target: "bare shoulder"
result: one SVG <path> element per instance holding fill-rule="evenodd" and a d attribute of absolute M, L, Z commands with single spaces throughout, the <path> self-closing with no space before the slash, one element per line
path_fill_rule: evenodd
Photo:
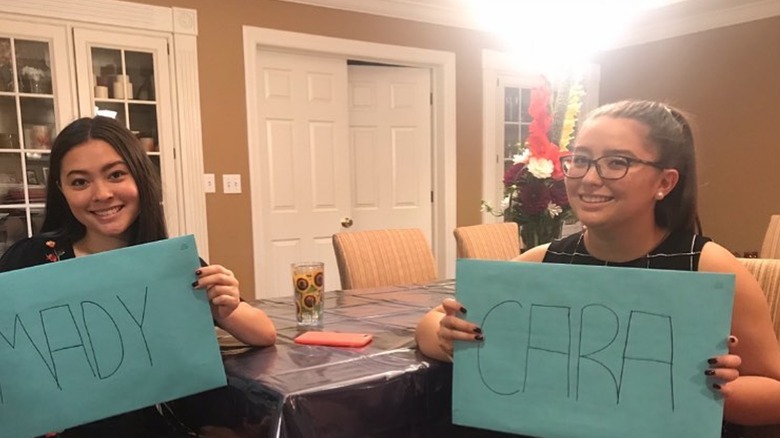
<path fill-rule="evenodd" d="M 543 260 L 549 244 L 545 244 L 537 246 L 526 251 L 521 254 L 513 259 L 513 261 L 532 262 L 542 262 Z"/>
<path fill-rule="evenodd" d="M 755 322 L 754 318 L 761 314 L 766 313 L 768 322 L 768 311 L 765 296 L 759 284 L 751 272 L 728 250 L 713 242 L 708 242 L 703 247 L 699 265 L 699 272 L 731 273 L 735 275 L 735 281 L 734 320 L 741 319 Z"/>
<path fill-rule="evenodd" d="M 750 275 L 742 263 L 728 250 L 715 242 L 707 242 L 702 249 L 699 265 L 699 271 L 706 272 L 713 272 L 732 273 L 736 274 L 743 273 Z"/>

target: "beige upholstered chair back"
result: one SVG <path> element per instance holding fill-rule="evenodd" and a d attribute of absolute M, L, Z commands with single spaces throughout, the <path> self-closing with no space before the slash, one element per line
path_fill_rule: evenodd
<path fill-rule="evenodd" d="M 780 259 L 746 258 L 741 258 L 740 260 L 755 277 L 758 281 L 764 292 L 768 302 L 775 332 L 780 343 Z M 745 433 L 745 438 L 780 438 L 780 426 L 774 425 L 772 426 L 765 426 L 747 427 Z"/>
<path fill-rule="evenodd" d="M 437 279 L 436 265 L 429 243 L 420 229 L 386 229 L 333 234 L 333 243 L 341 280 L 342 289 L 359 289 L 391 285 L 427 283 Z"/>
<path fill-rule="evenodd" d="M 502 223 L 484 224 L 479 225 L 459 227 L 453 230 L 457 245 L 457 258 L 468 258 L 498 260 L 510 260 L 520 254 L 520 242 L 517 223 L 513 222 L 506 222 Z"/>
<path fill-rule="evenodd" d="M 780 214 L 776 215 L 772 215 L 765 235 L 759 257 L 763 258 L 780 259 Z"/>
<path fill-rule="evenodd" d="M 780 259 L 746 258 L 739 259 L 754 276 L 758 281 L 767 299 L 776 335 L 780 343 Z"/>

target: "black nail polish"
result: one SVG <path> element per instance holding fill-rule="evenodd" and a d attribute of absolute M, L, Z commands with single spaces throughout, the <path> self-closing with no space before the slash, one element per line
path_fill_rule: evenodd
<path fill-rule="evenodd" d="M 467 309 L 464 307 L 460 307 L 460 312 L 463 314 L 467 314 Z"/>
<path fill-rule="evenodd" d="M 482 335 L 476 335 L 475 338 L 475 340 L 482 341 L 484 340 L 484 336 Z"/>
<path fill-rule="evenodd" d="M 477 327 L 473 329 L 473 332 L 477 334 L 482 334 L 482 329 L 479 327 Z"/>
<path fill-rule="evenodd" d="M 704 374 L 708 376 L 713 376 L 715 373 L 715 371 L 711 369 L 708 369 L 704 371 Z"/>
<path fill-rule="evenodd" d="M 719 384 L 716 383 L 712 384 L 712 386 L 714 389 L 719 390 L 721 389 L 721 385 Z"/>
<path fill-rule="evenodd" d="M 197 287 L 198 285 L 198 281 L 194 281 L 192 284 L 192 287 Z"/>
<path fill-rule="evenodd" d="M 195 274 L 199 276 L 199 274 L 200 276 L 202 272 L 201 270 L 197 270 L 196 269 Z"/>
<path fill-rule="evenodd" d="M 717 359 L 715 358 L 711 358 L 707 360 L 708 363 L 712 365 L 716 364 L 717 363 Z"/>

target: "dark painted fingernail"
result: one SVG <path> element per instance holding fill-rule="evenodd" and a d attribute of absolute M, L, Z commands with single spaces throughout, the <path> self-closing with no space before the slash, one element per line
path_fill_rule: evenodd
<path fill-rule="evenodd" d="M 704 374 L 708 376 L 713 376 L 715 373 L 715 371 L 711 369 L 708 369 L 704 371 Z"/>
<path fill-rule="evenodd" d="M 202 271 L 200 270 L 196 270 L 195 272 L 197 276 L 201 275 Z"/>
<path fill-rule="evenodd" d="M 711 358 L 707 360 L 708 363 L 712 365 L 717 363 L 717 359 L 715 358 Z"/>
<path fill-rule="evenodd" d="M 473 332 L 478 334 L 482 334 L 482 329 L 478 327 L 477 327 L 473 329 Z"/>
<path fill-rule="evenodd" d="M 720 384 L 714 383 L 713 382 L 712 386 L 714 389 L 719 390 L 722 388 Z"/>
<path fill-rule="evenodd" d="M 484 336 L 482 335 L 476 335 L 475 338 L 475 340 L 482 341 L 484 340 Z"/>
<path fill-rule="evenodd" d="M 460 312 L 463 314 L 467 314 L 467 309 L 464 307 L 460 307 Z"/>
<path fill-rule="evenodd" d="M 736 343 L 737 340 L 736 337 L 732 336 L 729 336 L 728 340 L 730 344 Z"/>
<path fill-rule="evenodd" d="M 198 285 L 198 281 L 194 281 L 192 284 L 192 287 L 197 287 Z"/>

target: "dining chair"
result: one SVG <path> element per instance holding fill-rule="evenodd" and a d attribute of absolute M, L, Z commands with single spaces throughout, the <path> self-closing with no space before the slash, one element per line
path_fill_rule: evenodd
<path fill-rule="evenodd" d="M 768 303 L 776 336 L 780 343 L 780 259 L 758 258 L 741 258 L 739 259 L 754 276 L 758 281 L 764 293 Z M 744 437 L 747 438 L 780 438 L 780 425 L 772 425 L 770 426 L 754 426 L 746 427 Z"/>
<path fill-rule="evenodd" d="M 510 260 L 519 255 L 521 243 L 516 222 L 503 222 L 460 227 L 456 228 L 453 233 L 457 244 L 457 258 L 463 258 L 498 260 Z"/>
<path fill-rule="evenodd" d="M 769 224 L 766 231 L 759 257 L 763 258 L 780 259 L 780 214 L 771 215 Z"/>
<path fill-rule="evenodd" d="M 383 229 L 354 232 L 335 233 L 332 239 L 341 281 L 341 288 L 345 290 L 378 287 L 392 285 L 429 283 L 437 278 L 436 264 L 428 241 L 421 229 Z"/>

